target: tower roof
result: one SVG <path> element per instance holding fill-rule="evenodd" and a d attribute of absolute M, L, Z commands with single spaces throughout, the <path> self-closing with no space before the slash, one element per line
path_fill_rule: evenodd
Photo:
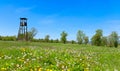
<path fill-rule="evenodd" d="M 27 18 L 20 18 L 20 20 L 27 20 Z"/>

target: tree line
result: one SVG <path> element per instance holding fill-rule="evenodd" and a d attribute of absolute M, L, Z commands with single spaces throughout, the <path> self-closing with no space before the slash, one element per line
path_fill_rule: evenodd
<path fill-rule="evenodd" d="M 59 35 L 61 36 L 59 41 L 59 39 L 50 39 L 50 36 L 48 35 L 44 36 L 46 37 L 42 39 L 36 39 L 34 38 L 37 33 L 37 30 L 35 28 L 31 28 L 30 32 L 29 30 L 28 33 L 28 37 L 29 41 L 38 42 L 43 42 L 58 43 L 65 43 L 63 44 L 70 43 L 75 44 L 75 43 L 80 45 L 81 44 L 85 44 L 85 45 L 89 44 L 97 46 L 101 46 L 114 47 L 118 47 L 119 43 L 119 38 L 118 33 L 114 31 L 112 32 L 111 33 L 111 34 L 107 36 L 103 36 L 103 31 L 101 29 L 97 29 L 95 34 L 93 35 L 91 39 L 89 39 L 89 37 L 85 35 L 85 34 L 82 30 L 78 30 L 78 32 L 76 34 L 76 41 L 74 40 L 68 41 L 67 38 L 68 34 L 64 31 Z M 0 36 L 0 40 L 7 41 L 16 41 L 17 39 L 17 37 L 15 36 Z"/>
<path fill-rule="evenodd" d="M 85 35 L 85 33 L 83 31 L 79 30 L 78 31 L 76 35 L 76 41 L 74 40 L 68 41 L 67 38 L 68 34 L 64 31 L 59 35 L 61 35 L 60 40 L 56 39 L 57 40 L 50 39 L 50 36 L 48 35 L 46 35 L 44 39 L 41 39 L 37 40 L 39 39 L 36 40 L 32 39 L 35 41 L 48 42 L 55 43 L 53 42 L 57 43 L 61 42 L 65 44 L 66 43 L 72 43 L 72 44 L 76 43 L 80 45 L 81 44 L 86 44 L 84 45 L 90 44 L 95 46 L 99 46 L 114 47 L 118 47 L 119 43 L 119 37 L 117 32 L 113 31 L 112 31 L 110 35 L 106 36 L 103 36 L 103 31 L 101 29 L 97 29 L 95 34 L 93 35 L 91 39 L 89 39 L 89 37 Z"/>
<path fill-rule="evenodd" d="M 101 29 L 97 29 L 99 30 L 96 30 L 96 34 L 92 36 L 94 37 L 91 38 L 91 43 L 92 45 L 101 46 L 105 46 L 114 47 L 118 47 L 119 41 L 119 37 L 117 32 L 113 31 L 110 35 L 106 36 L 103 36 L 103 31 Z"/>

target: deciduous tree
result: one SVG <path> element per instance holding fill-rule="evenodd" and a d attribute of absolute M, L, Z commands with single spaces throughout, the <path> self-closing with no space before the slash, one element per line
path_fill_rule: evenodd
<path fill-rule="evenodd" d="M 78 44 L 82 44 L 84 40 L 85 34 L 82 32 L 84 31 L 78 30 L 77 35 L 77 40 Z"/>
<path fill-rule="evenodd" d="M 61 34 L 61 42 L 63 42 L 65 44 L 67 40 L 66 36 L 67 38 L 67 34 L 64 30 Z"/>
<path fill-rule="evenodd" d="M 103 46 L 107 46 L 107 37 L 103 36 L 105 37 L 102 37 L 101 42 L 102 47 Z"/>
<path fill-rule="evenodd" d="M 31 40 L 35 37 L 37 33 L 37 29 L 35 28 L 31 28 L 30 32 L 29 30 L 28 33 L 28 39 Z"/>
<path fill-rule="evenodd" d="M 113 31 L 109 36 L 109 40 L 108 43 L 109 41 L 109 46 L 111 47 L 115 46 L 113 47 L 118 47 L 119 37 L 117 33 L 118 32 Z"/>
<path fill-rule="evenodd" d="M 103 31 L 101 29 L 97 29 L 99 30 L 96 30 L 96 34 L 93 36 L 91 40 L 92 44 L 93 45 L 100 46 L 101 45 L 102 33 Z"/>
<path fill-rule="evenodd" d="M 45 42 L 49 42 L 49 40 L 50 36 L 48 35 L 46 35 L 45 38 Z"/>
<path fill-rule="evenodd" d="M 84 44 L 88 44 L 89 40 L 89 39 L 86 35 L 84 38 Z"/>

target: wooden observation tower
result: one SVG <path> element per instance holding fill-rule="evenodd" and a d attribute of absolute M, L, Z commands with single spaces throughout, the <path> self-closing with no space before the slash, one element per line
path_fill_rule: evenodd
<path fill-rule="evenodd" d="M 28 39 L 27 24 L 27 18 L 20 18 L 20 24 L 18 34 L 18 40 L 25 41 L 29 40 Z"/>

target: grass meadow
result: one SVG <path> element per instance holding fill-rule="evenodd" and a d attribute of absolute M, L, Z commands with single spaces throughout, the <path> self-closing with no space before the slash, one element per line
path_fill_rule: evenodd
<path fill-rule="evenodd" d="M 31 42 L 26 42 L 4 41 L 0 41 L 0 71 L 120 71 L 120 47 L 116 48 L 103 47 L 99 46 L 101 47 L 86 45 L 71 44 L 53 43 L 49 43 Z"/>

